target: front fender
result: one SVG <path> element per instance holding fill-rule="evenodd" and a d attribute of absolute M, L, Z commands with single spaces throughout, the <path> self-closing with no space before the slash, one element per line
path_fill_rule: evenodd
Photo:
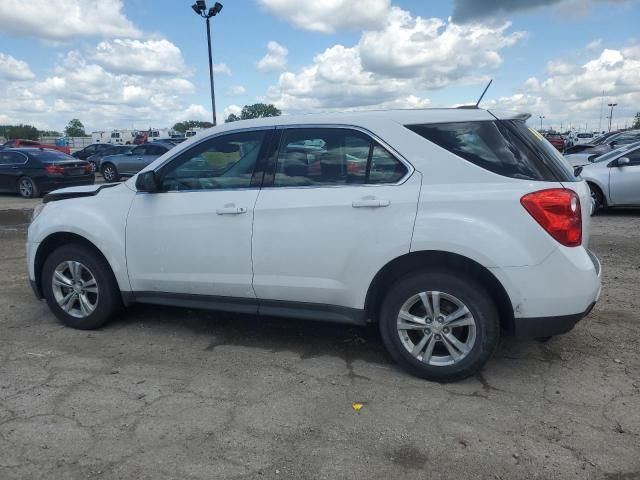
<path fill-rule="evenodd" d="M 39 247 L 47 238 L 57 233 L 70 233 L 82 237 L 97 247 L 106 258 L 122 291 L 131 291 L 127 271 L 125 251 L 125 236 L 127 215 L 135 193 L 123 185 L 115 187 L 102 190 L 98 195 L 54 201 L 49 202 L 41 213 L 29 227 L 27 242 L 30 253 L 29 264 L 30 275 L 34 273 L 34 261 Z"/>

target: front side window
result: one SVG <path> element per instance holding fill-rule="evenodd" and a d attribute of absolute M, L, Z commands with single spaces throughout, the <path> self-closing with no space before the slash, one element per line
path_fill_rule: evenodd
<path fill-rule="evenodd" d="M 233 133 L 220 136 L 201 143 L 186 151 L 170 164 L 166 170 L 161 173 L 161 189 L 173 191 L 188 190 L 199 190 L 241 188 L 247 188 L 251 186 L 251 180 L 266 133 L 265 131 L 252 131 Z"/>
<path fill-rule="evenodd" d="M 132 155 L 145 155 L 147 152 L 147 148 L 149 148 L 145 145 L 140 146 L 135 148 L 131 151 Z"/>
<path fill-rule="evenodd" d="M 364 133 L 353 130 L 340 128 L 309 128 L 284 130 L 277 158 L 274 186 L 286 187 L 291 186 L 326 186 L 383 183 L 396 183 L 407 173 L 407 169 L 402 163 Z"/>

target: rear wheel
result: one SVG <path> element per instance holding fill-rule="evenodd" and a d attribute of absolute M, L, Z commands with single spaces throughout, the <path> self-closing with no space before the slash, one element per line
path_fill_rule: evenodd
<path fill-rule="evenodd" d="M 24 176 L 26 177 L 21 177 L 18 181 L 18 191 L 23 198 L 34 198 L 39 196 L 39 191 L 35 182 L 30 177 Z"/>
<path fill-rule="evenodd" d="M 120 177 L 119 173 L 116 167 L 110 163 L 106 163 L 102 168 L 102 174 L 106 182 L 115 182 L 119 181 Z"/>
<path fill-rule="evenodd" d="M 86 330 L 99 328 L 107 322 L 113 313 L 121 307 L 121 301 L 119 291 L 111 270 L 106 261 L 89 248 L 81 244 L 69 244 L 56 249 L 46 260 L 42 269 L 41 282 L 44 296 L 51 310 L 64 325 L 74 328 Z"/>
<path fill-rule="evenodd" d="M 476 281 L 445 271 L 409 275 L 397 282 L 388 293 L 382 305 L 380 317 L 380 330 L 386 347 L 392 356 L 401 366 L 414 375 L 432 381 L 449 382 L 462 379 L 478 372 L 494 352 L 499 340 L 500 329 L 498 312 L 488 292 Z"/>

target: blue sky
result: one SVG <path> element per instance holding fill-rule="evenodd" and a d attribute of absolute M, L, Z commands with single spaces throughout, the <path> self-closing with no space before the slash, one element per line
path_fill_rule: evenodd
<path fill-rule="evenodd" d="M 535 0 L 546 5 L 531 9 L 510 8 L 510 2 L 487 1 L 508 6 L 462 22 L 448 23 L 457 5 L 461 10 L 469 0 L 431 2 L 394 0 L 333 0 L 325 2 L 327 14 L 315 27 L 312 22 L 324 15 L 315 5 L 289 0 L 226 0 L 221 14 L 213 19 L 214 62 L 220 66 L 216 78 L 216 98 L 219 118 L 257 100 L 273 102 L 288 113 L 358 108 L 446 106 L 475 101 L 489 77 L 495 80 L 487 96 L 487 107 L 520 109 L 545 118 L 545 123 L 599 126 L 601 88 L 605 89 L 605 100 L 621 103 L 614 119 L 622 127 L 640 108 L 640 49 L 636 32 L 640 9 L 637 1 L 557 0 Z M 0 123 L 30 122 L 42 128 L 62 129 L 69 118 L 79 117 L 89 129 L 164 127 L 188 118 L 207 119 L 210 115 L 205 23 L 194 14 L 187 0 L 138 0 L 94 2 L 83 2 L 79 0 L 33 0 L 47 23 L 61 22 L 74 7 L 80 14 L 57 29 L 22 18 L 23 2 L 3 0 L 0 10 L 0 87 L 8 93 L 0 103 Z M 270 42 L 277 42 L 279 53 L 267 68 L 257 68 Z"/>

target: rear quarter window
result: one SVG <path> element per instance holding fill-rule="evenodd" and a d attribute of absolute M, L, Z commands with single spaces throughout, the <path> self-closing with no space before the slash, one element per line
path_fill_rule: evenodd
<path fill-rule="evenodd" d="M 496 120 L 492 121 L 459 122 L 431 124 L 405 125 L 408 129 L 452 153 L 484 169 L 503 176 L 517 179 L 539 181 L 577 181 L 571 171 L 555 148 L 537 132 L 529 128 L 521 121 L 508 121 Z"/>

